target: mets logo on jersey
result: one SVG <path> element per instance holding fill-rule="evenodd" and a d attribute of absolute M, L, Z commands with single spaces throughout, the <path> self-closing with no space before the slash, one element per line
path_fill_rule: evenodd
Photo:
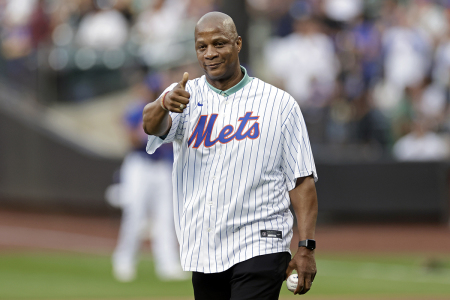
<path fill-rule="evenodd" d="M 252 112 L 246 112 L 244 116 L 237 119 L 240 123 L 237 130 L 235 131 L 233 125 L 226 125 L 220 132 L 217 138 L 211 141 L 211 136 L 218 114 L 211 114 L 208 122 L 207 123 L 208 115 L 201 115 L 195 128 L 188 142 L 189 147 L 193 142 L 193 148 L 198 148 L 203 143 L 206 148 L 213 146 L 218 142 L 223 144 L 227 143 L 235 139 L 239 141 L 243 140 L 247 138 L 251 139 L 255 139 L 259 137 L 260 132 L 258 120 L 260 116 L 252 116 Z M 248 124 L 250 128 L 244 132 L 244 131 Z"/>

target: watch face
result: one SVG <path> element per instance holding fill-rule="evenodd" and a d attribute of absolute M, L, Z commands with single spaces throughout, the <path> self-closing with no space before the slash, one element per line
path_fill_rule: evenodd
<path fill-rule="evenodd" d="M 314 250 L 316 248 L 316 244 L 315 240 L 309 239 L 305 240 L 303 240 L 299 242 L 299 247 L 306 247 L 307 249 Z"/>
<path fill-rule="evenodd" d="M 314 250 L 316 248 L 316 244 L 315 240 L 307 240 L 307 245 L 306 247 L 311 250 Z"/>

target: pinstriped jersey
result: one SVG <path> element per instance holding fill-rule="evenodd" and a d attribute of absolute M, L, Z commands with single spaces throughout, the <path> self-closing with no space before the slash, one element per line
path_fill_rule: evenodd
<path fill-rule="evenodd" d="M 148 136 L 147 152 L 151 154 L 163 143 L 173 142 L 174 148 L 173 186 L 175 225 L 180 248 L 183 270 L 210 273 L 223 272 L 238 263 L 259 255 L 288 251 L 293 233 L 293 216 L 289 210 L 290 200 L 288 192 L 294 188 L 297 178 L 313 174 L 316 181 L 317 175 L 305 123 L 297 102 L 287 93 L 256 78 L 251 78 L 247 84 L 231 95 L 220 94 L 212 89 L 203 76 L 187 82 L 186 89 L 190 94 L 190 102 L 181 114 L 170 112 L 172 126 L 166 138 Z M 176 87 L 174 82 L 164 93 Z"/>

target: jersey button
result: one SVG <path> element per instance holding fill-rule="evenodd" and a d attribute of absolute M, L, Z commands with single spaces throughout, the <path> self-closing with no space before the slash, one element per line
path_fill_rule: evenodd
<path fill-rule="evenodd" d="M 213 204 L 213 202 L 212 201 L 208 201 L 207 204 L 207 205 L 212 206 Z"/>
<path fill-rule="evenodd" d="M 212 230 L 213 229 L 209 228 L 208 227 L 207 232 L 211 232 Z"/>
<path fill-rule="evenodd" d="M 213 175 L 212 180 L 215 180 L 216 178 L 216 176 L 214 176 Z"/>

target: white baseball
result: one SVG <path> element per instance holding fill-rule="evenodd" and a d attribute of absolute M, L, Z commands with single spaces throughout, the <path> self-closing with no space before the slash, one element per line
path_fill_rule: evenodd
<path fill-rule="evenodd" d="M 291 274 L 286 281 L 286 284 L 289 291 L 294 292 L 297 287 L 298 283 L 298 274 Z"/>

